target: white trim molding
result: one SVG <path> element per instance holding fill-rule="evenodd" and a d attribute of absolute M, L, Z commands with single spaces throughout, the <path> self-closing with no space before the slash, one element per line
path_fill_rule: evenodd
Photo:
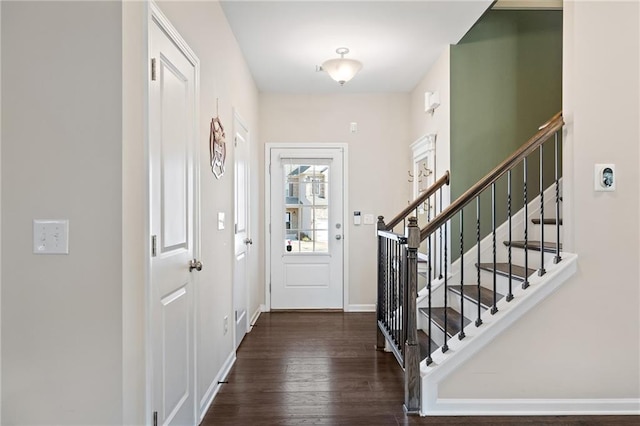
<path fill-rule="evenodd" d="M 346 312 L 376 312 L 376 305 L 374 304 L 350 304 L 345 311 Z"/>
<path fill-rule="evenodd" d="M 491 415 L 510 416 L 545 415 L 640 415 L 640 399 L 629 398 L 611 399 L 453 399 L 443 398 L 437 400 L 434 407 L 433 406 L 427 415 L 432 416 L 471 415 L 486 416 Z"/>
<path fill-rule="evenodd" d="M 234 350 L 229 355 L 227 359 L 205 393 L 199 404 L 199 424 L 203 421 L 204 417 L 208 411 L 215 397 L 222 387 L 222 383 L 229 373 L 236 360 L 236 354 Z"/>
<path fill-rule="evenodd" d="M 254 325 L 259 318 L 260 314 L 265 311 L 264 310 L 264 305 L 261 304 L 252 315 L 248 324 L 248 330 L 246 331 L 250 332 L 253 328 Z"/>

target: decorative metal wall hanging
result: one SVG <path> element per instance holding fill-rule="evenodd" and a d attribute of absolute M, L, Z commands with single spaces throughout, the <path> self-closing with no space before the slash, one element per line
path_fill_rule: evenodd
<path fill-rule="evenodd" d="M 226 151 L 225 134 L 224 129 L 220 120 L 219 117 L 211 119 L 210 130 L 210 138 L 209 142 L 210 152 L 210 162 L 212 171 L 215 177 L 218 179 L 224 174 L 225 170 Z"/>

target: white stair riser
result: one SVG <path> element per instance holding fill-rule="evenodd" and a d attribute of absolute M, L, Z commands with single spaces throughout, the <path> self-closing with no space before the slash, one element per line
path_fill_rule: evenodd
<path fill-rule="evenodd" d="M 445 340 L 444 337 L 444 333 L 435 323 L 431 323 L 431 334 L 430 336 L 432 341 L 439 347 L 443 345 Z M 424 332 L 429 335 L 429 320 L 427 316 L 421 313 L 420 312 L 419 317 L 421 317 L 419 320 L 419 328 Z"/>
<path fill-rule="evenodd" d="M 555 224 L 541 225 L 531 224 L 528 230 L 528 240 L 540 240 L 541 229 L 544 228 L 544 240 L 548 242 L 556 242 L 557 236 L 556 228 Z M 560 227 L 560 240 L 562 243 L 563 237 L 562 239 L 563 229 L 561 224 Z"/>
<path fill-rule="evenodd" d="M 508 277 L 496 274 L 496 285 L 497 293 L 501 294 L 505 296 L 508 294 L 509 286 L 509 281 Z M 481 270 L 481 286 L 485 287 L 493 291 L 493 272 L 489 271 Z M 516 279 L 512 279 L 512 289 L 516 287 L 520 287 L 522 285 L 522 281 Z"/>
<path fill-rule="evenodd" d="M 538 269 L 541 263 L 541 255 L 540 251 L 532 250 L 528 250 L 528 267 L 531 269 Z M 524 267 L 525 263 L 525 250 L 520 248 L 512 248 L 511 259 L 512 257 L 512 264 L 522 266 Z M 555 256 L 555 253 L 544 251 L 544 263 L 546 264 L 550 261 L 552 261 Z M 507 262 L 508 258 L 508 247 L 505 247 L 505 251 L 507 252 L 507 257 L 504 258 L 503 262 Z"/>
<path fill-rule="evenodd" d="M 474 291 L 470 294 L 474 299 L 474 300 L 471 300 L 467 297 L 463 298 L 464 310 L 464 316 L 469 319 L 473 324 L 477 318 L 478 312 L 477 303 L 476 305 L 475 299 L 477 296 L 477 287 L 474 287 Z M 458 312 L 461 312 L 460 305 L 461 307 L 461 296 L 457 292 L 449 291 L 448 301 L 448 305 L 454 309 Z M 481 304 L 481 314 L 486 310 Z M 465 288 L 465 294 L 468 294 L 468 292 Z"/>

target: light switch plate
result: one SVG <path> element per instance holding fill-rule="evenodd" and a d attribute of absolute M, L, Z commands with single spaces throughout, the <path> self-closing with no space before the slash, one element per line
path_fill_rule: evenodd
<path fill-rule="evenodd" d="M 69 220 L 33 220 L 33 254 L 69 254 Z"/>
<path fill-rule="evenodd" d="M 364 217 L 364 224 L 367 225 L 372 225 L 375 223 L 375 219 L 373 214 L 365 214 Z"/>
<path fill-rule="evenodd" d="M 218 230 L 224 230 L 225 228 L 225 213 L 223 212 L 218 212 Z"/>

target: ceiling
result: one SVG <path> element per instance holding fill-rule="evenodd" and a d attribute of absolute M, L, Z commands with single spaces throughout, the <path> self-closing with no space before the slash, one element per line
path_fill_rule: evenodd
<path fill-rule="evenodd" d="M 447 44 L 456 44 L 491 4 L 493 0 L 482 0 L 340 1 L 327 0 L 321 1 L 296 0 L 280 1 L 264 1 L 226 0 L 221 5 L 246 59 L 260 92 L 295 93 L 334 93 L 409 92 L 416 86 L 442 52 Z M 341 87 L 324 72 L 316 72 L 316 66 L 328 59 L 338 57 L 334 50 L 342 45 L 352 51 L 346 56 L 363 62 L 363 69 L 351 80 Z"/>

